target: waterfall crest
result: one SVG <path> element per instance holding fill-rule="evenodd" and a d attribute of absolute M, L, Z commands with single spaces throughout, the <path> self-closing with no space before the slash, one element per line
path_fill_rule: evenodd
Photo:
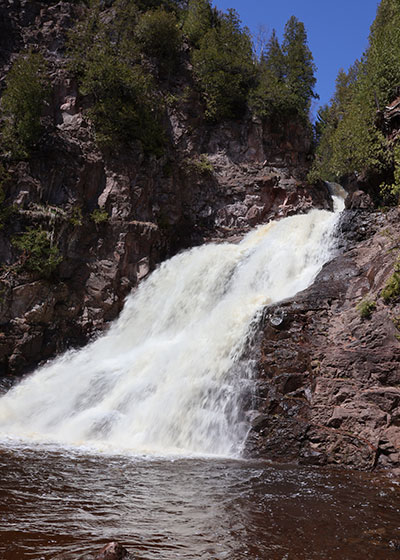
<path fill-rule="evenodd" d="M 240 397 L 251 381 L 254 361 L 244 351 L 260 313 L 266 305 L 294 295 L 311 283 L 332 252 L 333 232 L 338 213 L 312 209 L 307 215 L 297 215 L 261 226 L 247 235 L 239 244 L 210 244 L 181 253 L 164 263 L 129 297 L 119 318 L 105 334 L 81 350 L 70 351 L 39 369 L 0 399 L 0 438 L 18 438 L 148 454 L 213 454 L 232 457 L 240 454 L 248 429 L 240 408 Z"/>

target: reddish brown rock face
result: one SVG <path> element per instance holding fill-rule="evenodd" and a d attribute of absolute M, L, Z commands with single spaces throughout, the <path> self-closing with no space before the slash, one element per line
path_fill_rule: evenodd
<path fill-rule="evenodd" d="M 249 118 L 212 127 L 203 119 L 203 108 L 197 96 L 167 109 L 165 119 L 169 136 L 164 155 L 157 157 L 145 155 L 139 146 L 130 146 L 116 154 L 102 153 L 96 145 L 94 131 L 86 112 L 87 102 L 79 94 L 77 82 L 66 71 L 66 35 L 83 8 L 79 3 L 10 0 L 5 8 L 0 6 L 0 77 L 4 78 L 14 57 L 27 46 L 39 44 L 46 58 L 52 81 L 52 96 L 44 120 L 46 132 L 30 160 L 11 165 L 5 204 L 16 209 L 16 216 L 0 233 L 0 261 L 9 268 L 0 272 L 0 374 L 19 375 L 31 370 L 40 362 L 71 346 L 80 346 L 117 316 L 127 295 L 158 263 L 182 249 L 208 241 L 240 236 L 256 225 L 274 218 L 306 211 L 313 207 L 329 208 L 331 201 L 325 185 L 312 188 L 304 182 L 310 159 L 311 135 L 300 122 L 293 121 L 277 130 L 266 123 Z M 63 261 L 52 279 L 42 279 L 39 274 L 16 272 L 19 257 L 11 239 L 29 227 L 50 229 Z M 186 70 L 171 79 L 177 92 L 192 82 Z M 96 224 L 90 215 L 100 207 L 109 218 Z M 205 172 L 192 164 L 205 156 L 212 171 Z"/>
<path fill-rule="evenodd" d="M 400 467 L 400 348 L 398 324 L 400 301 L 385 304 L 379 294 L 392 270 L 400 238 L 399 211 L 394 209 L 389 215 L 352 213 L 344 217 L 343 230 L 353 229 L 354 235 L 367 237 L 325 266 L 311 287 L 290 300 L 277 305 L 267 310 L 262 337 L 257 408 L 260 416 L 255 417 L 248 445 L 251 453 L 280 460 L 298 460 L 313 464 L 339 464 L 359 468 Z M 376 306 L 369 318 L 362 318 L 357 305 L 366 298 L 374 301 Z M 364 234 L 360 233 L 361 223 L 364 228 Z M 353 218 L 353 226 L 347 222 Z"/>

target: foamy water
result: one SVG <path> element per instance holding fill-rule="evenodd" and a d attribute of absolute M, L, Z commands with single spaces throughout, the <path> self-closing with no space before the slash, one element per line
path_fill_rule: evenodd
<path fill-rule="evenodd" d="M 290 297 L 309 286 L 332 252 L 334 227 L 339 213 L 313 209 L 308 215 L 298 215 L 262 226 L 248 234 L 239 244 L 210 244 L 181 253 L 163 264 L 128 299 L 120 316 L 107 333 L 81 350 L 69 352 L 41 368 L 0 399 L 0 438 L 18 438 L 129 451 L 134 453 L 236 456 L 240 454 L 249 428 L 240 405 L 242 395 L 251 386 L 254 358 L 247 349 L 258 319 L 265 305 Z"/>

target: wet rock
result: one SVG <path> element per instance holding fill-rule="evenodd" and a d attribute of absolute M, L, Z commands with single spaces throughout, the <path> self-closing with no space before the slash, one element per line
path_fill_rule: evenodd
<path fill-rule="evenodd" d="M 269 420 L 269 415 L 267 414 L 257 414 L 252 418 L 251 423 L 252 429 L 258 432 L 265 428 L 268 424 Z"/>
<path fill-rule="evenodd" d="M 115 542 L 111 542 L 104 546 L 100 551 L 95 557 L 94 560 L 134 560 L 134 557 L 119 543 Z"/>
<path fill-rule="evenodd" d="M 298 460 L 307 464 L 337 464 L 366 469 L 377 468 L 399 469 L 400 465 L 400 348 L 398 322 L 396 318 L 400 316 L 400 304 L 395 302 L 387 306 L 380 297 L 380 293 L 393 269 L 400 232 L 399 210 L 395 210 L 385 215 L 369 212 L 366 229 L 360 239 L 355 231 L 359 227 L 360 211 L 353 211 L 343 218 L 349 229 L 344 251 L 323 268 L 312 286 L 294 298 L 268 308 L 264 316 L 258 388 L 258 413 L 268 429 L 264 431 L 254 426 L 248 442 L 248 450 L 253 454 L 277 460 Z M 364 298 L 375 302 L 376 307 L 369 320 L 363 320 L 357 306 Z M 275 328 L 268 319 L 276 313 L 290 318 L 284 329 Z M 346 236 L 343 226 L 340 234 Z"/>
<path fill-rule="evenodd" d="M 327 464 L 327 457 L 325 453 L 311 448 L 312 449 L 304 449 L 300 455 L 299 459 L 299 463 L 303 465 L 312 466 L 323 466 Z"/>
<path fill-rule="evenodd" d="M 356 191 L 349 194 L 345 201 L 345 205 L 346 209 L 355 210 L 355 209 L 366 210 L 368 209 L 373 210 L 374 206 L 373 202 L 369 194 L 364 192 L 360 190 L 356 190 Z"/>

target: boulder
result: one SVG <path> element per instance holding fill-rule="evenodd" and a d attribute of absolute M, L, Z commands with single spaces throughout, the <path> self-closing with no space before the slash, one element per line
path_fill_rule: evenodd
<path fill-rule="evenodd" d="M 116 542 L 110 542 L 102 548 L 99 552 L 95 557 L 94 560 L 134 560 L 134 558 L 120 543 Z"/>

